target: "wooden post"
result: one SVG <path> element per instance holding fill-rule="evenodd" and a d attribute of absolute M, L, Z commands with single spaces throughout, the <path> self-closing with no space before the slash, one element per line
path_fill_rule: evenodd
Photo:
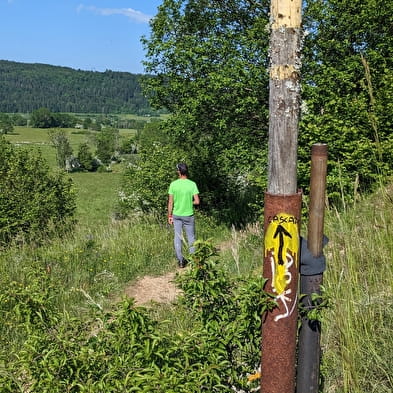
<path fill-rule="evenodd" d="M 269 132 L 268 175 L 268 192 L 275 194 L 292 194 L 297 192 L 297 155 L 298 121 L 300 102 L 300 70 L 301 66 L 300 53 L 301 0 L 271 0 L 271 28 L 270 51 L 271 61 L 269 91 Z"/>
<path fill-rule="evenodd" d="M 295 379 L 298 277 L 300 243 L 299 239 L 301 204 L 301 194 L 297 189 L 297 155 L 298 121 L 300 102 L 300 52 L 301 0 L 271 0 L 271 32 L 270 47 L 271 65 L 270 72 L 268 181 L 268 189 L 265 196 L 264 231 L 264 277 L 268 279 L 265 290 L 275 293 L 278 307 L 263 316 L 262 333 L 261 381 L 261 393 L 295 393 Z"/>

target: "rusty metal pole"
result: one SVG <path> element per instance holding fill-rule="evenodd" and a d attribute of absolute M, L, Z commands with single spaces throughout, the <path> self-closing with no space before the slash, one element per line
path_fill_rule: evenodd
<path fill-rule="evenodd" d="M 262 317 L 261 393 L 295 393 L 295 378 L 298 286 L 299 252 L 300 243 L 299 235 L 302 194 L 297 190 L 297 152 L 298 122 L 300 102 L 300 84 L 301 0 L 271 0 L 270 72 L 269 89 L 269 128 L 268 183 L 264 206 L 264 256 L 263 275 L 267 280 L 265 290 L 276 295 L 277 307 Z"/>
<path fill-rule="evenodd" d="M 299 237 L 301 202 L 302 194 L 284 195 L 276 195 L 265 193 L 265 237 L 264 241 L 265 253 L 263 273 L 268 280 L 264 289 L 268 292 L 276 295 L 277 307 L 263 316 L 262 329 L 261 389 L 262 393 L 293 393 L 295 389 L 295 377 L 296 347 L 298 286 L 299 252 Z"/>
<path fill-rule="evenodd" d="M 300 269 L 301 274 L 300 283 L 300 291 L 303 296 L 301 301 L 305 310 L 311 310 L 314 306 L 311 299 L 311 294 L 315 293 L 319 295 L 325 268 L 325 261 L 322 257 L 322 253 L 324 242 L 324 234 L 323 236 L 324 221 L 326 181 L 328 148 L 326 144 L 316 144 L 312 146 L 311 155 L 311 166 L 310 199 L 308 229 L 308 239 L 305 244 L 306 248 L 302 246 L 302 262 Z M 301 326 L 299 334 L 298 351 L 297 382 L 296 393 L 319 393 L 320 348 L 320 338 L 321 326 L 319 321 L 315 320 L 309 320 L 306 315 L 302 317 Z M 311 254 L 309 258 L 303 258 L 303 253 Z M 304 264 L 303 259 L 307 259 Z"/>

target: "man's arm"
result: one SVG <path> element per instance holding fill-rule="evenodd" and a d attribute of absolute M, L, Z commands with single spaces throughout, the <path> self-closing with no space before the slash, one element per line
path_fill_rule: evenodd
<path fill-rule="evenodd" d="M 200 203 L 200 201 L 199 194 L 195 194 L 194 196 L 193 194 L 193 204 L 195 205 L 199 205 Z"/>
<path fill-rule="evenodd" d="M 173 195 L 169 194 L 168 197 L 168 205 L 167 209 L 168 213 L 168 222 L 171 226 L 173 223 L 173 214 L 172 216 L 173 208 Z"/>

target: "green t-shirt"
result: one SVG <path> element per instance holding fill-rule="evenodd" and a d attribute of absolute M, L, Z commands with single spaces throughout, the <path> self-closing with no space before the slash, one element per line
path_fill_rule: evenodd
<path fill-rule="evenodd" d="M 199 194 L 199 192 L 196 183 L 191 180 L 187 179 L 177 179 L 171 183 L 169 189 L 168 194 L 173 196 L 174 204 L 173 211 L 173 215 L 182 216 L 190 216 L 194 214 L 193 203 L 193 195 Z"/>

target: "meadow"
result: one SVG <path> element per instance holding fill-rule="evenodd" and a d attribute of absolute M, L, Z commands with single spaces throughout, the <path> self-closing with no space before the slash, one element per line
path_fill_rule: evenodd
<path fill-rule="evenodd" d="M 14 144 L 22 146 L 27 146 L 41 150 L 42 154 L 46 159 L 50 167 L 56 168 L 56 150 L 51 146 L 48 133 L 50 129 L 44 129 L 19 126 L 15 126 L 13 134 L 7 134 L 6 139 Z M 92 145 L 92 138 L 94 138 L 94 132 L 80 130 L 73 128 L 62 128 L 66 135 L 75 154 L 77 153 L 79 145 L 86 142 Z M 121 129 L 119 132 L 120 140 L 134 136 L 136 131 L 132 129 Z"/>
<path fill-rule="evenodd" d="M 96 322 L 106 326 L 94 313 L 105 312 L 117 308 L 126 288 L 145 275 L 160 275 L 177 270 L 172 247 L 172 232 L 166 223 L 166 217 L 153 217 L 137 216 L 124 220 L 114 220 L 117 194 L 121 179 L 122 164 L 116 164 L 111 173 L 71 173 L 78 195 L 76 217 L 79 225 L 62 239 L 55 239 L 39 247 L 17 245 L 0 253 L 0 298 L 3 304 L 3 314 L 1 324 L 0 381 L 11 381 L 17 368 L 24 366 L 26 375 L 33 363 L 18 364 L 18 357 L 27 349 L 23 346 L 32 326 L 28 323 L 34 310 L 45 320 L 45 312 L 56 310 L 56 318 L 75 319 L 74 327 L 84 321 L 90 329 Z M 330 240 L 324 251 L 327 259 L 323 294 L 330 306 L 322 311 L 322 336 L 321 393 L 387 393 L 393 391 L 393 362 L 391 354 L 393 350 L 393 233 L 392 187 L 382 187 L 374 195 L 357 198 L 355 204 L 339 212 L 333 208 L 326 210 L 325 231 Z M 254 277 L 262 275 L 262 223 L 257 223 L 240 230 L 220 225 L 204 214 L 197 212 L 197 234 L 199 239 L 209 239 L 218 250 L 220 265 L 230 277 Z M 146 314 L 155 321 L 168 321 L 161 330 L 170 332 L 171 336 L 192 331 L 194 323 L 183 306 L 176 304 L 150 304 Z M 52 167 L 55 162 L 54 149 L 48 145 L 47 130 L 17 128 L 15 135 L 6 136 L 10 141 L 40 148 Z M 24 380 L 9 383 L 10 389 L 19 386 L 19 392 L 37 392 Z M 73 147 L 84 141 L 86 136 L 67 129 Z M 71 348 L 72 337 L 62 329 L 62 345 L 70 351 L 69 358 L 73 360 Z M 71 382 L 66 391 L 96 392 L 93 388 L 73 387 Z M 60 379 L 61 366 L 50 366 L 60 372 L 44 378 Z M 55 286 L 55 291 L 47 293 L 50 286 Z M 52 361 L 60 361 L 60 355 Z M 130 136 L 132 130 L 124 132 Z"/>

